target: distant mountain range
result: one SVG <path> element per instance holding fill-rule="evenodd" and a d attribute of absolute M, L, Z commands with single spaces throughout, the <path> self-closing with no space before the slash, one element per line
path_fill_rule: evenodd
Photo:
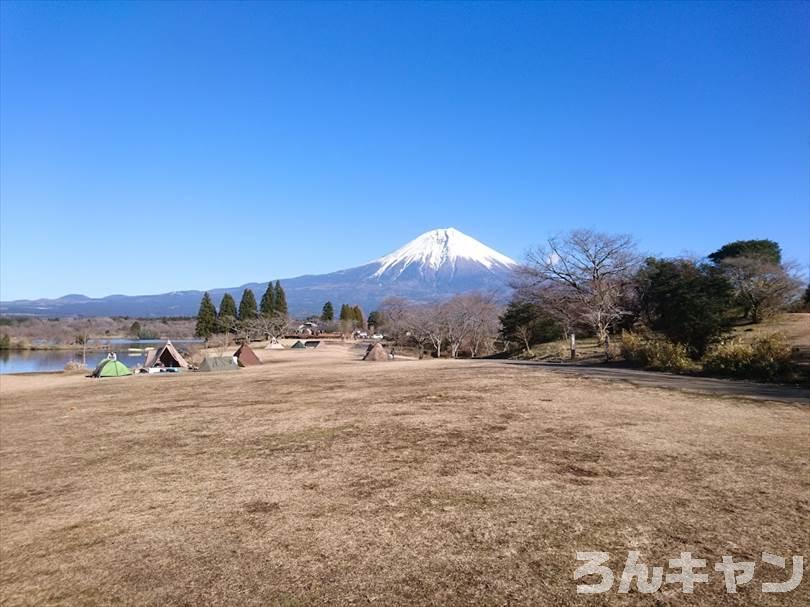
<path fill-rule="evenodd" d="M 385 297 L 400 296 L 416 301 L 431 301 L 470 291 L 494 291 L 506 295 L 509 289 L 508 280 L 517 262 L 451 227 L 426 232 L 397 250 L 376 260 L 357 267 L 321 275 L 306 275 L 282 280 L 291 314 L 300 315 L 319 313 L 325 301 L 331 300 L 336 307 L 343 303 L 360 304 L 367 312 L 376 308 Z M 192 290 L 141 296 L 110 295 L 99 299 L 73 294 L 54 299 L 24 300 L 0 302 L 0 313 L 45 316 L 195 316 L 203 291 Z M 251 288 L 259 300 L 268 283 L 262 281 L 231 288 L 208 289 L 217 306 L 225 292 L 231 293 L 238 302 L 244 288 Z"/>

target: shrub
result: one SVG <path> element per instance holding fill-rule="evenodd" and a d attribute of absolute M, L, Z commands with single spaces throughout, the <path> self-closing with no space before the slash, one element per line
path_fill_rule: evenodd
<path fill-rule="evenodd" d="M 625 331 L 622 335 L 620 350 L 623 357 L 626 361 L 651 370 L 663 370 L 678 373 L 682 373 L 694 370 L 694 362 L 689 358 L 687 349 L 684 345 L 675 343 L 663 337 L 652 337 Z"/>
<path fill-rule="evenodd" d="M 731 341 L 712 347 L 703 358 L 704 371 L 711 374 L 747 379 L 773 380 L 787 375 L 791 368 L 791 348 L 780 333 L 768 336 L 756 339 L 750 344 L 746 344 L 739 341 Z"/>

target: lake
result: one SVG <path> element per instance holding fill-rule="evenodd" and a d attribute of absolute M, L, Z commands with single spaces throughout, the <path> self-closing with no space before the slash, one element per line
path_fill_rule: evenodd
<path fill-rule="evenodd" d="M 62 371 L 66 363 L 73 361 L 82 362 L 82 349 L 72 349 L 70 350 L 0 350 L 0 374 Z M 130 348 L 143 349 L 149 347 L 161 347 L 166 340 L 143 340 L 110 339 L 106 340 L 88 340 L 93 345 L 105 345 L 108 349 L 102 350 L 87 350 L 86 364 L 91 370 L 103 359 L 107 356 L 108 351 L 115 352 L 121 362 L 131 368 L 145 361 L 145 352 L 129 352 Z M 181 351 L 185 345 L 203 343 L 199 340 L 180 339 L 172 341 Z"/>

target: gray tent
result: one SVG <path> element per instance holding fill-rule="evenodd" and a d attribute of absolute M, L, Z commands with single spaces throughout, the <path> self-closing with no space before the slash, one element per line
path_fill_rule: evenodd
<path fill-rule="evenodd" d="M 299 340 L 298 340 L 289 348 L 294 349 L 304 349 L 305 347 L 304 343 Z"/>
<path fill-rule="evenodd" d="M 230 371 L 239 370 L 239 367 L 233 357 L 206 357 L 201 364 L 198 371 L 210 372 L 215 371 Z"/>

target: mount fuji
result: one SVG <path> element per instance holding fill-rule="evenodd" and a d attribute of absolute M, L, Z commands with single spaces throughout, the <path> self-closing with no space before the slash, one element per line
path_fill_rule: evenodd
<path fill-rule="evenodd" d="M 325 301 L 330 300 L 337 306 L 343 303 L 358 304 L 368 313 L 387 297 L 397 296 L 420 302 L 439 300 L 460 293 L 475 291 L 486 291 L 506 296 L 509 291 L 508 280 L 517 262 L 454 228 L 430 230 L 390 253 L 360 266 L 321 275 L 307 275 L 281 280 L 286 293 L 291 315 L 318 314 Z M 182 291 L 155 295 L 135 296 L 114 295 L 96 299 L 74 294 L 55 299 L 23 300 L 0 302 L 0 313 L 57 316 L 81 315 L 86 316 L 104 316 L 121 315 L 141 317 L 158 316 L 190 316 L 196 314 L 203 291 Z M 231 293 L 238 302 L 244 288 L 252 288 L 258 300 L 266 287 L 266 281 L 229 288 L 208 289 L 217 306 L 225 292 Z"/>

